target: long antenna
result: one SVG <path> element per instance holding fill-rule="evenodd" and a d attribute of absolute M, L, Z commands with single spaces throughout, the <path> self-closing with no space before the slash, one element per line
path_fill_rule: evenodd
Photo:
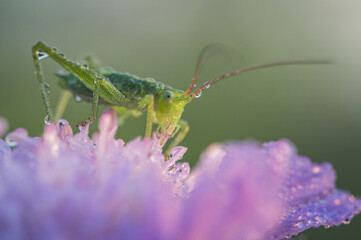
<path fill-rule="evenodd" d="M 199 97 L 203 90 L 209 88 L 210 86 L 223 79 L 248 71 L 259 69 L 270 67 L 287 65 L 291 65 L 312 64 L 329 64 L 332 62 L 329 60 L 287 60 L 285 61 L 279 61 L 262 64 L 250 66 L 238 69 L 234 71 L 220 75 L 212 80 L 205 83 L 199 88 L 192 93 L 191 96 L 193 98 Z"/>
<path fill-rule="evenodd" d="M 206 45 L 201 51 L 198 58 L 196 67 L 194 75 L 192 78 L 192 81 L 188 89 L 185 93 L 185 97 L 188 97 L 191 93 L 194 87 L 199 74 L 202 68 L 209 58 L 213 55 L 218 51 L 222 50 L 221 47 L 221 45 L 215 43 L 211 43 L 211 44 Z"/>

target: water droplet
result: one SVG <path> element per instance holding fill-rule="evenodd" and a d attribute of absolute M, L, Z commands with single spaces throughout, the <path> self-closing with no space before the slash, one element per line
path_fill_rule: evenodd
<path fill-rule="evenodd" d="M 82 66 L 88 70 L 89 68 L 87 64 L 85 64 Z"/>
<path fill-rule="evenodd" d="M 75 95 L 75 101 L 78 102 L 82 101 L 82 98 L 81 97 L 77 95 L 76 97 Z"/>
<path fill-rule="evenodd" d="M 350 219 L 345 219 L 343 222 L 343 224 L 349 224 L 350 223 Z"/>
<path fill-rule="evenodd" d="M 50 87 L 48 83 L 44 83 L 44 86 L 46 94 L 48 94 L 49 96 L 50 92 Z"/>
<path fill-rule="evenodd" d="M 14 131 L 6 135 L 5 140 L 9 147 L 14 148 L 18 146 L 19 141 L 20 141 L 25 137 L 28 135 L 26 130 L 22 128 L 19 128 Z"/>
<path fill-rule="evenodd" d="M 321 171 L 321 167 L 319 166 L 315 166 L 312 168 L 312 172 L 315 174 L 320 172 Z"/>
<path fill-rule="evenodd" d="M 62 53 L 59 53 L 60 56 L 64 57 L 66 56 Z"/>
<path fill-rule="evenodd" d="M 41 60 L 47 58 L 49 55 L 43 52 L 39 52 L 38 50 L 37 54 L 38 56 L 38 60 Z"/>
<path fill-rule="evenodd" d="M 70 142 L 72 141 L 73 137 L 71 136 L 66 136 L 65 139 L 65 141 L 69 143 Z"/>
<path fill-rule="evenodd" d="M 201 97 L 202 93 L 201 91 L 195 95 L 195 98 L 197 98 Z"/>
<path fill-rule="evenodd" d="M 47 115 L 46 117 L 45 115 L 44 122 L 46 125 L 50 125 L 51 124 L 50 117 Z"/>
<path fill-rule="evenodd" d="M 324 218 L 320 216 L 316 216 L 315 219 L 318 223 L 322 223 L 321 224 L 325 222 L 325 219 Z"/>
<path fill-rule="evenodd" d="M 298 227 L 299 229 L 303 229 L 307 228 L 307 226 L 305 222 L 301 221 L 302 222 L 297 222 L 299 223 L 295 224 L 295 227 Z"/>
<path fill-rule="evenodd" d="M 205 89 L 206 89 L 210 88 L 210 85 L 206 85 Z"/>
<path fill-rule="evenodd" d="M 53 47 L 52 50 L 56 52 L 57 52 L 57 48 Z"/>
<path fill-rule="evenodd" d="M 58 123 L 60 128 L 66 126 L 67 124 L 68 123 L 64 120 L 60 119 L 59 121 L 58 119 Z"/>
<path fill-rule="evenodd" d="M 9 147 L 14 148 L 18 145 L 18 142 L 10 140 L 6 138 L 5 141 Z"/>

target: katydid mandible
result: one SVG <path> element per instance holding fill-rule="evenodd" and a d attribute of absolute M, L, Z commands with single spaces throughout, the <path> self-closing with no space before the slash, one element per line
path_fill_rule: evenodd
<path fill-rule="evenodd" d="M 50 47 L 41 40 L 32 47 L 32 54 L 35 67 L 35 73 L 38 80 L 48 120 L 53 122 L 61 116 L 72 92 L 76 99 L 79 98 L 92 102 L 91 113 L 90 117 L 86 120 L 77 125 L 78 128 L 92 122 L 96 117 L 99 104 L 107 104 L 116 110 L 123 119 L 130 116 L 139 116 L 142 112 L 147 111 L 145 137 L 151 137 L 153 123 L 158 125 L 157 133 L 174 138 L 173 139 L 165 152 L 165 157 L 167 160 L 171 149 L 179 144 L 185 137 L 189 130 L 188 123 L 181 118 L 185 105 L 201 95 L 201 93 L 215 83 L 224 79 L 247 71 L 270 67 L 285 65 L 314 64 L 324 64 L 330 62 L 325 60 L 295 60 L 279 61 L 245 67 L 219 76 L 205 83 L 200 87 L 193 91 L 197 79 L 200 71 L 205 61 L 205 54 L 207 47 L 203 49 L 199 57 L 195 72 L 188 90 L 184 91 L 173 88 L 160 82 L 157 82 L 151 78 L 142 78 L 126 73 L 120 73 L 108 67 L 101 68 L 89 57 L 87 65 L 82 65 L 69 60 L 55 48 Z M 47 57 L 51 58 L 68 71 L 66 73 L 57 73 L 60 79 L 59 84 L 64 91 L 58 105 L 55 116 L 52 110 L 48 96 L 49 92 L 49 86 L 46 82 L 39 61 Z"/>

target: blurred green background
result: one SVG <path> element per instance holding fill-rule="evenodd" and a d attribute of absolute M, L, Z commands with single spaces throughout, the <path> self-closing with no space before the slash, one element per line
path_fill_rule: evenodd
<path fill-rule="evenodd" d="M 210 88 L 198 99 L 187 106 L 183 118 L 189 122 L 191 130 L 182 144 L 189 148 L 183 160 L 194 164 L 203 150 L 211 143 L 232 140 L 254 139 L 262 142 L 288 138 L 296 145 L 302 155 L 308 156 L 315 162 L 330 161 L 337 171 L 339 187 L 361 197 L 361 161 L 360 157 L 361 117 L 360 109 L 361 101 L 361 26 L 361 1 L 313 0 L 294 1 L 290 0 L 255 1 L 249 0 L 228 1 L 204 0 L 164 1 L 156 0 L 90 1 L 2 0 L 0 4 L 0 84 L 0 115 L 9 120 L 11 130 L 20 127 L 26 128 L 33 137 L 42 133 L 45 112 L 35 76 L 31 55 L 31 46 L 40 39 L 56 47 L 70 59 L 79 60 L 87 53 L 95 53 L 104 65 L 111 66 L 121 72 L 129 72 L 142 77 L 151 77 L 179 89 L 187 89 L 193 74 L 199 52 L 208 43 L 216 42 L 235 50 L 231 62 L 220 57 L 209 61 L 201 73 L 198 85 L 218 75 L 242 66 L 276 60 L 330 58 L 335 62 L 328 66 L 296 66 L 259 70 L 228 79 Z M 357 216 L 351 224 L 325 230 L 310 229 L 297 239 L 359 239 L 361 235 L 361 217 Z M 73 126 L 89 116 L 91 106 L 87 103 L 76 103 L 72 100 L 64 116 Z M 145 118 L 127 120 L 126 126 L 119 129 L 118 136 L 127 141 L 144 133 Z M 54 107 L 60 92 L 53 74 L 61 68 L 53 62 L 47 59 L 43 64 L 47 80 L 52 87 L 51 99 Z M 97 129 L 94 123 L 92 130 Z"/>

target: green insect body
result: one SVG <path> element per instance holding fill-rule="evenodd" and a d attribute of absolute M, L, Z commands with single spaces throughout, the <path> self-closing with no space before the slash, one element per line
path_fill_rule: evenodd
<path fill-rule="evenodd" d="M 160 130 L 164 133 L 170 135 L 173 133 L 179 121 L 184 109 L 185 104 L 191 101 L 192 97 L 184 98 L 185 91 L 174 89 L 160 82 L 156 82 L 153 78 L 147 78 L 143 79 L 131 74 L 123 73 L 119 73 L 108 67 L 97 70 L 96 71 L 106 78 L 116 89 L 124 95 L 124 100 L 117 102 L 110 102 L 102 98 L 101 90 L 99 97 L 99 104 L 115 105 L 117 110 L 121 107 L 139 112 L 146 110 L 144 104 L 139 104 L 148 96 L 153 96 L 154 100 L 154 108 L 158 110 L 154 112 L 154 115 L 152 121 L 159 124 Z M 68 72 L 64 73 L 60 72 L 55 75 L 61 78 L 59 85 L 64 89 L 70 91 L 80 99 L 88 101 L 92 101 L 93 91 L 83 84 L 79 78 Z"/>
<path fill-rule="evenodd" d="M 165 153 L 165 157 L 167 160 L 171 149 L 180 143 L 189 131 L 189 127 L 186 121 L 181 120 L 185 105 L 201 95 L 199 94 L 213 84 L 221 80 L 238 74 L 242 72 L 263 68 L 282 65 L 301 64 L 329 63 L 328 61 L 320 60 L 301 60 L 272 62 L 238 69 L 232 72 L 224 74 L 210 81 L 205 83 L 199 88 L 192 92 L 200 70 L 204 63 L 207 50 L 207 47 L 202 51 L 199 57 L 195 73 L 190 86 L 187 91 L 178 90 L 149 78 L 140 78 L 136 76 L 124 73 L 119 73 L 109 67 L 99 68 L 93 60 L 88 59 L 89 65 L 81 65 L 71 61 L 66 58 L 54 48 L 50 47 L 43 42 L 40 41 L 32 47 L 32 54 L 35 67 L 35 71 L 39 84 L 48 120 L 52 122 L 61 117 L 62 113 L 66 106 L 71 93 L 78 99 L 82 99 L 92 102 L 91 117 L 76 126 L 83 126 L 93 121 L 97 117 L 98 104 L 107 104 L 114 108 L 120 115 L 120 119 L 124 119 L 130 116 L 138 116 L 146 110 L 147 116 L 145 137 L 150 137 L 152 132 L 153 123 L 158 125 L 157 132 L 163 133 L 163 137 L 168 136 L 173 138 Z M 58 105 L 55 117 L 48 98 L 49 90 L 49 86 L 45 81 L 39 60 L 50 57 L 66 69 L 66 73 L 57 73 L 60 87 L 65 90 Z"/>

